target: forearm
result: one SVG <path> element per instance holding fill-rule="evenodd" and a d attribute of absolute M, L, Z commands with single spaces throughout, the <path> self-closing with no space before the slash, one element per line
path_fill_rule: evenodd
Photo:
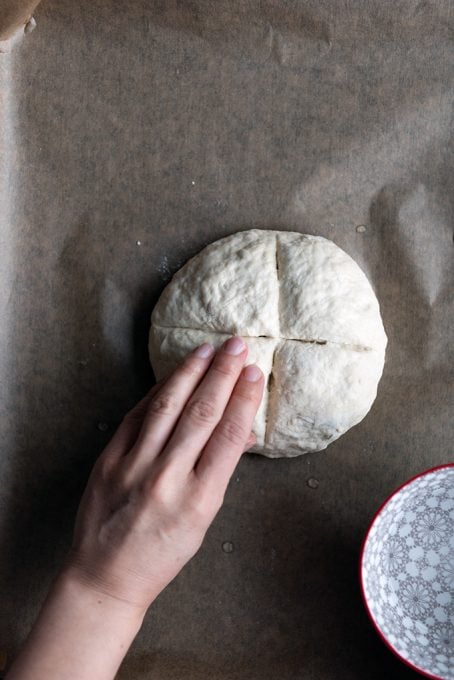
<path fill-rule="evenodd" d="M 80 583 L 68 573 L 62 573 L 53 585 L 37 621 L 20 655 L 6 676 L 6 680 L 97 680 L 112 680 L 142 623 L 144 611 L 86 587 Z"/>

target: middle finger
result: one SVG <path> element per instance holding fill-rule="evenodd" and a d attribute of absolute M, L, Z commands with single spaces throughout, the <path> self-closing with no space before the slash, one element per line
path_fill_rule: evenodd
<path fill-rule="evenodd" d="M 205 376 L 186 405 L 174 431 L 161 455 L 166 457 L 166 464 L 175 461 L 187 473 L 192 470 L 203 448 L 209 439 L 214 429 L 221 419 L 245 362 L 247 355 L 247 347 L 242 339 L 238 337 L 233 337 L 226 341 L 218 352 Z"/>

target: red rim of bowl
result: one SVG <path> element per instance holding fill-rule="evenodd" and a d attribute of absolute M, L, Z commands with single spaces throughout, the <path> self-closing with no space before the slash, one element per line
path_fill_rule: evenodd
<path fill-rule="evenodd" d="M 454 463 L 447 463 L 424 471 L 407 480 L 392 492 L 380 506 L 372 518 L 361 547 L 359 563 L 359 577 L 361 589 L 361 595 L 366 611 L 371 622 L 380 639 L 397 658 L 413 670 L 424 676 L 433 680 L 446 680 L 440 676 L 435 675 L 416 666 L 400 654 L 386 638 L 378 626 L 369 607 L 365 593 L 363 575 L 363 561 L 365 549 L 372 528 L 385 506 L 389 503 L 391 499 L 403 489 L 417 479 L 440 470 L 454 467 Z"/>

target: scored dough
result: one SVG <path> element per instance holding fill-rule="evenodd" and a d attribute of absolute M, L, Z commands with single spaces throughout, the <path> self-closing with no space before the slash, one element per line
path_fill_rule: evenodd
<path fill-rule="evenodd" d="M 279 288 L 276 265 L 276 232 L 258 232 L 262 235 L 257 239 L 257 230 L 241 232 L 237 238 L 227 237 L 208 246 L 175 274 L 170 285 L 165 288 L 153 313 L 152 321 L 154 325 L 169 327 L 184 327 L 192 329 L 250 336 L 279 336 L 279 323 L 278 306 Z"/>
<path fill-rule="evenodd" d="M 281 281 L 280 310 L 281 337 L 310 340 L 323 340 L 344 345 L 349 344 L 364 348 L 383 349 L 386 345 L 386 338 L 380 315 L 378 302 L 369 282 L 361 269 L 347 254 L 332 242 L 324 238 L 292 233 L 277 238 L 278 259 L 283 275 Z"/>
<path fill-rule="evenodd" d="M 178 271 L 163 292 L 153 312 L 150 334 L 150 357 L 157 380 L 167 376 L 190 350 L 206 341 L 218 348 L 231 333 L 243 336 L 249 348 L 248 363 L 257 363 L 265 374 L 266 390 L 254 424 L 257 443 L 253 451 L 272 457 L 291 456 L 323 449 L 366 415 L 375 399 L 377 386 L 383 369 L 386 338 L 376 297 L 364 273 L 352 259 L 332 242 L 324 238 L 289 232 L 250 230 L 232 235 L 209 245 Z"/>
<path fill-rule="evenodd" d="M 383 368 L 384 354 L 373 351 L 355 351 L 339 346 L 314 344 L 297 341 L 287 341 L 279 344 L 275 355 L 273 372 L 275 388 L 271 395 L 268 408 L 268 425 L 269 429 L 267 445 L 273 458 L 273 451 L 287 450 L 287 455 L 300 455 L 302 440 L 307 451 L 316 451 L 327 446 L 351 427 L 362 420 L 369 410 L 375 398 L 377 386 Z"/>
<path fill-rule="evenodd" d="M 211 343 L 217 349 L 229 338 L 230 334 L 212 333 L 207 333 L 198 330 L 180 329 L 173 329 L 158 327 L 152 327 L 150 337 L 150 355 L 157 358 L 153 361 L 153 368 L 157 380 L 167 377 L 184 358 L 190 352 L 196 347 L 205 342 Z M 278 341 L 276 339 L 247 337 L 248 363 L 256 363 L 267 378 L 271 374 L 274 351 Z M 258 447 L 264 447 L 268 401 L 268 393 L 266 389 L 255 419 L 254 428 Z"/>

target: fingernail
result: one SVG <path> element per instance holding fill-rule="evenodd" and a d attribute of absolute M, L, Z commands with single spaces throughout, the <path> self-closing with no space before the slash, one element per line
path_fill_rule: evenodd
<path fill-rule="evenodd" d="M 205 359 L 208 358 L 213 355 L 214 351 L 214 350 L 213 346 L 208 343 L 203 343 L 203 344 L 196 348 L 193 353 L 199 358 Z"/>
<path fill-rule="evenodd" d="M 246 367 L 243 372 L 243 376 L 247 381 L 252 382 L 256 382 L 261 378 L 262 374 L 261 370 L 255 365 L 251 364 Z"/>
<path fill-rule="evenodd" d="M 237 337 L 232 337 L 224 343 L 223 348 L 226 353 L 233 355 L 238 355 L 246 348 L 245 344 L 241 338 Z"/>

